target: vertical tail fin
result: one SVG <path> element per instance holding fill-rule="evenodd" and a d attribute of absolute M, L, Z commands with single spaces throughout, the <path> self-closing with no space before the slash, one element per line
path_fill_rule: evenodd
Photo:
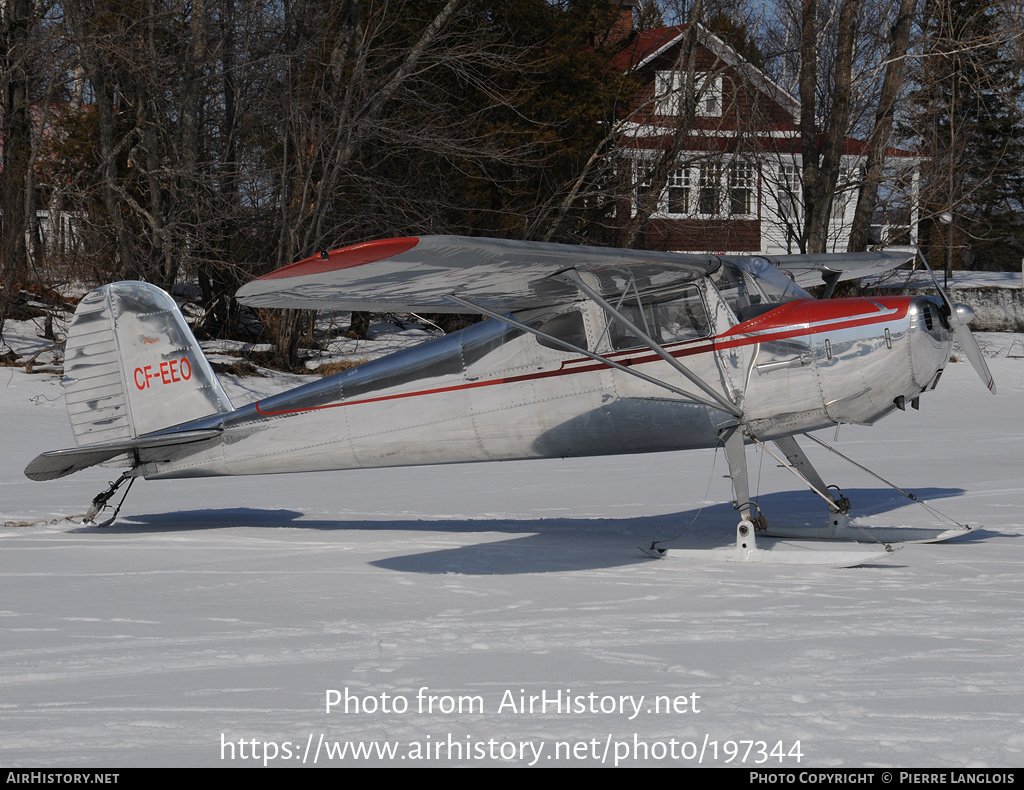
<path fill-rule="evenodd" d="M 143 282 L 119 282 L 93 290 L 81 301 L 70 324 L 66 346 L 64 385 L 68 409 L 77 445 L 87 446 L 135 439 L 145 434 L 198 418 L 232 411 L 231 403 L 173 299 L 161 289 Z"/>

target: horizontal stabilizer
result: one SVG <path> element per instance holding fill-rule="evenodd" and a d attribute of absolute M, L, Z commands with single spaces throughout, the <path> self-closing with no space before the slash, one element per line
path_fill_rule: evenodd
<path fill-rule="evenodd" d="M 107 462 L 119 456 L 138 451 L 161 448 L 200 441 L 217 437 L 221 434 L 220 429 L 201 429 L 107 443 L 45 452 L 35 458 L 25 469 L 26 476 L 32 480 L 43 481 L 57 479 L 89 467 Z"/>

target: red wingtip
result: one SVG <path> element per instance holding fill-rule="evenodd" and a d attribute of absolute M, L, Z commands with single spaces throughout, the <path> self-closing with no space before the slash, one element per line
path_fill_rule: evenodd
<path fill-rule="evenodd" d="M 358 266 L 392 257 L 411 249 L 419 243 L 419 237 L 403 237 L 397 238 L 376 240 L 353 245 L 328 252 L 326 256 L 319 254 L 283 267 L 258 278 L 260 280 L 270 280 L 317 274 Z"/>

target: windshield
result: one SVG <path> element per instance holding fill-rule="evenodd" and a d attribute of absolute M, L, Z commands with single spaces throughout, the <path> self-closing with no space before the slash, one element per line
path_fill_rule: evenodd
<path fill-rule="evenodd" d="M 813 298 L 763 257 L 722 258 L 722 267 L 712 275 L 712 280 L 738 319 L 743 322 L 788 302 Z"/>

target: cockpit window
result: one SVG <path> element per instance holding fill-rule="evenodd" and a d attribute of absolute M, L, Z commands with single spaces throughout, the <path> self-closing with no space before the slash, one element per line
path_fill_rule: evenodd
<path fill-rule="evenodd" d="M 778 306 L 794 300 L 811 298 L 809 294 L 798 286 L 766 259 L 757 256 L 729 260 L 723 259 L 721 268 L 712 275 L 712 280 L 738 319 L 743 322 L 762 314 Z"/>
<path fill-rule="evenodd" d="M 630 321 L 660 344 L 676 342 L 707 336 L 709 332 L 709 318 L 699 291 L 695 286 L 689 285 L 671 295 L 659 297 L 657 301 L 643 300 L 642 305 L 635 297 L 626 301 L 618 308 Z M 615 319 L 609 318 L 609 332 L 612 345 L 615 349 L 625 349 L 647 345 L 641 339 Z"/>

